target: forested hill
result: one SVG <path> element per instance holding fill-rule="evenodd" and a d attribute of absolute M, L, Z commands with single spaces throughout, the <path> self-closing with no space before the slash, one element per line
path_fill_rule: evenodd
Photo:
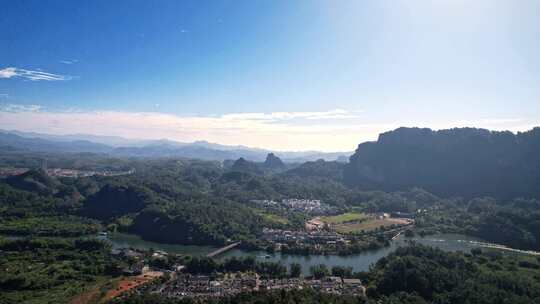
<path fill-rule="evenodd" d="M 463 128 L 435 131 L 430 129 L 410 128 L 401 128 L 381 134 L 376 142 L 361 143 L 345 168 L 345 181 L 350 185 L 368 189 L 396 190 L 419 187 L 440 195 L 473 197 L 487 195 L 501 198 L 526 197 L 540 197 L 540 128 L 538 127 L 527 132 L 515 134 L 508 132 L 494 132 L 483 129 Z"/>

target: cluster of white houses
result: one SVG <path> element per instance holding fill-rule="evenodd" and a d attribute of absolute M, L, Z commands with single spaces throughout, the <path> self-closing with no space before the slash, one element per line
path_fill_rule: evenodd
<path fill-rule="evenodd" d="M 325 244 L 348 243 L 349 241 L 342 235 L 338 233 L 334 232 L 319 230 L 306 231 L 302 230 L 285 230 L 277 229 L 263 228 L 263 232 L 262 239 L 274 243 L 288 243 L 293 242 L 298 243 L 321 244 Z"/>
<path fill-rule="evenodd" d="M 326 293 L 340 295 L 365 296 L 365 289 L 360 280 L 352 278 L 344 278 L 332 276 L 319 279 L 290 278 L 276 279 L 261 279 L 257 273 L 250 272 L 246 273 L 228 273 L 216 278 L 204 275 L 195 275 L 179 273 L 174 276 L 168 281 L 162 284 L 155 284 L 141 289 L 137 292 L 148 292 L 172 298 L 201 298 L 222 297 L 229 296 L 244 292 L 259 291 L 292 290 L 299 290 L 307 288 L 311 288 Z"/>
<path fill-rule="evenodd" d="M 271 209 L 273 208 L 276 209 L 278 208 L 305 213 L 313 215 L 326 215 L 335 213 L 337 209 L 327 204 L 323 203 L 319 200 L 305 199 L 287 198 L 280 201 L 270 200 L 253 200 L 252 202 L 260 206 Z"/>

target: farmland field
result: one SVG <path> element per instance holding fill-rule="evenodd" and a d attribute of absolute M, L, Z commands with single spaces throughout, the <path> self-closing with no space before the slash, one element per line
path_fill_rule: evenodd
<path fill-rule="evenodd" d="M 370 218 L 370 219 L 359 222 L 339 224 L 332 227 L 334 230 L 340 233 L 350 233 L 364 231 L 370 231 L 376 229 L 380 227 L 386 227 L 394 225 L 405 225 L 409 223 L 408 221 L 401 219 L 388 218 L 382 219 Z"/>
<path fill-rule="evenodd" d="M 363 231 L 370 231 L 382 227 L 386 227 L 394 225 L 405 225 L 409 223 L 408 221 L 403 219 L 389 218 L 381 219 L 369 214 L 354 212 L 349 212 L 334 216 L 319 217 L 319 220 L 327 224 L 335 231 L 341 233 L 351 233 Z"/>
<path fill-rule="evenodd" d="M 282 216 L 275 214 L 257 210 L 258 209 L 253 209 L 254 212 L 258 214 L 265 219 L 270 222 L 272 222 L 278 224 L 286 225 L 290 224 L 289 220 L 286 218 Z"/>
<path fill-rule="evenodd" d="M 369 219 L 371 217 L 365 213 L 349 212 L 348 213 L 344 213 L 339 215 L 333 216 L 329 216 L 321 217 L 320 220 L 330 225 L 336 224 L 340 224 L 348 222 L 357 222 Z"/>

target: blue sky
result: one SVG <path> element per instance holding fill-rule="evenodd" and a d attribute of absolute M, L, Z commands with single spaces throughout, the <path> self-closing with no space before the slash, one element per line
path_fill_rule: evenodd
<path fill-rule="evenodd" d="M 166 138 L 183 141 L 206 140 L 227 144 L 240 144 L 283 150 L 353 150 L 359 142 L 376 139 L 378 133 L 400 126 L 443 128 L 467 126 L 504 130 L 522 131 L 540 123 L 540 1 L 136 1 L 0 1 L 0 128 L 61 134 L 84 133 L 142 138 Z"/>

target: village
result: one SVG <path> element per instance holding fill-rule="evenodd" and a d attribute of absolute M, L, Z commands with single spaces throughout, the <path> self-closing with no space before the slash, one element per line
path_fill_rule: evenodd
<path fill-rule="evenodd" d="M 298 243 L 315 244 L 333 244 L 340 243 L 345 244 L 350 241 L 344 236 L 338 233 L 328 231 L 320 230 L 285 230 L 277 229 L 263 228 L 263 234 L 261 239 L 278 245 L 282 243 L 287 243 L 294 242 Z"/>
<path fill-rule="evenodd" d="M 356 278 L 344 278 L 337 276 L 325 276 L 317 279 L 313 277 L 264 278 L 256 272 L 231 272 L 206 275 L 196 275 L 184 272 L 185 268 L 176 264 L 172 269 L 164 270 L 145 266 L 139 269 L 137 273 L 132 273 L 114 289 L 110 291 L 108 297 L 120 299 L 135 294 L 142 294 L 146 293 L 157 294 L 171 298 L 215 298 L 229 296 L 244 292 L 259 291 L 292 290 L 299 290 L 310 288 L 325 293 L 340 295 L 365 296 L 365 289 L 360 280 Z"/>
<path fill-rule="evenodd" d="M 342 277 L 328 274 L 318 277 L 269 277 L 253 271 L 241 272 L 214 272 L 210 274 L 194 274 L 186 271 L 186 266 L 177 263 L 166 267 L 155 267 L 159 265 L 168 263 L 156 263 L 156 261 L 166 261 L 173 257 L 163 251 L 155 251 L 150 254 L 131 249 L 115 249 L 113 254 L 127 258 L 136 262 L 122 270 L 127 279 L 115 289 L 110 292 L 112 298 L 120 298 L 134 294 L 152 293 L 171 298 L 214 298 L 230 296 L 243 292 L 281 290 L 300 290 L 310 288 L 325 293 L 340 295 L 365 296 L 365 288 L 357 277 Z M 269 228 L 263 228 L 260 239 L 272 245 L 273 250 L 281 252 L 282 248 L 297 245 L 310 247 L 314 249 L 345 247 L 350 246 L 352 242 L 358 242 L 357 235 L 341 232 L 343 227 L 361 227 L 363 231 L 380 231 L 390 235 L 399 235 L 409 226 L 414 224 L 414 214 L 404 213 L 377 213 L 373 214 L 353 213 L 345 213 L 336 215 L 318 215 L 306 221 L 304 229 L 292 230 Z M 298 204 L 294 203 L 286 208 L 309 208 L 312 212 L 321 206 L 319 201 L 306 201 Z M 208 254 L 207 257 L 214 257 L 238 245 L 238 243 L 231 243 Z M 273 201 L 261 201 L 261 203 L 272 206 L 277 203 Z"/>
<path fill-rule="evenodd" d="M 296 212 L 301 212 L 306 214 L 315 215 L 325 215 L 334 214 L 338 212 L 336 208 L 324 203 L 319 200 L 307 199 L 287 198 L 280 201 L 268 200 L 252 200 L 251 202 L 259 206 L 263 207 L 267 209 L 279 209 Z"/>
<path fill-rule="evenodd" d="M 243 292 L 257 291 L 288 290 L 311 288 L 322 292 L 343 295 L 363 296 L 365 291 L 359 279 L 344 279 L 340 277 L 331 276 L 320 279 L 289 278 L 277 279 L 261 279 L 257 273 L 228 273 L 216 278 L 203 275 L 177 274 L 164 284 L 156 284 L 140 290 L 139 292 L 143 292 L 157 293 L 169 297 L 221 297 L 228 296 Z"/>
<path fill-rule="evenodd" d="M 114 176 L 129 175 L 134 173 L 136 170 L 132 169 L 124 171 L 108 170 L 84 170 L 61 168 L 48 168 L 45 166 L 41 168 L 46 172 L 48 176 L 54 177 L 77 178 L 95 176 Z M 30 168 L 21 168 L 5 167 L 0 169 L 0 177 L 5 178 L 5 177 L 21 175 L 31 170 Z"/>
<path fill-rule="evenodd" d="M 414 223 L 414 214 L 398 212 L 392 213 L 378 213 L 370 214 L 355 212 L 350 212 L 334 215 L 318 215 L 306 221 L 304 225 L 303 229 L 287 229 L 263 228 L 262 235 L 260 239 L 270 244 L 274 251 L 281 251 L 285 246 L 289 249 L 294 248 L 303 248 L 299 250 L 292 250 L 292 252 L 311 252 L 330 253 L 347 252 L 346 248 L 359 243 L 374 243 L 373 239 L 377 238 L 379 242 L 395 238 L 406 229 L 411 227 Z M 304 249 L 311 248 L 307 251 Z"/>

